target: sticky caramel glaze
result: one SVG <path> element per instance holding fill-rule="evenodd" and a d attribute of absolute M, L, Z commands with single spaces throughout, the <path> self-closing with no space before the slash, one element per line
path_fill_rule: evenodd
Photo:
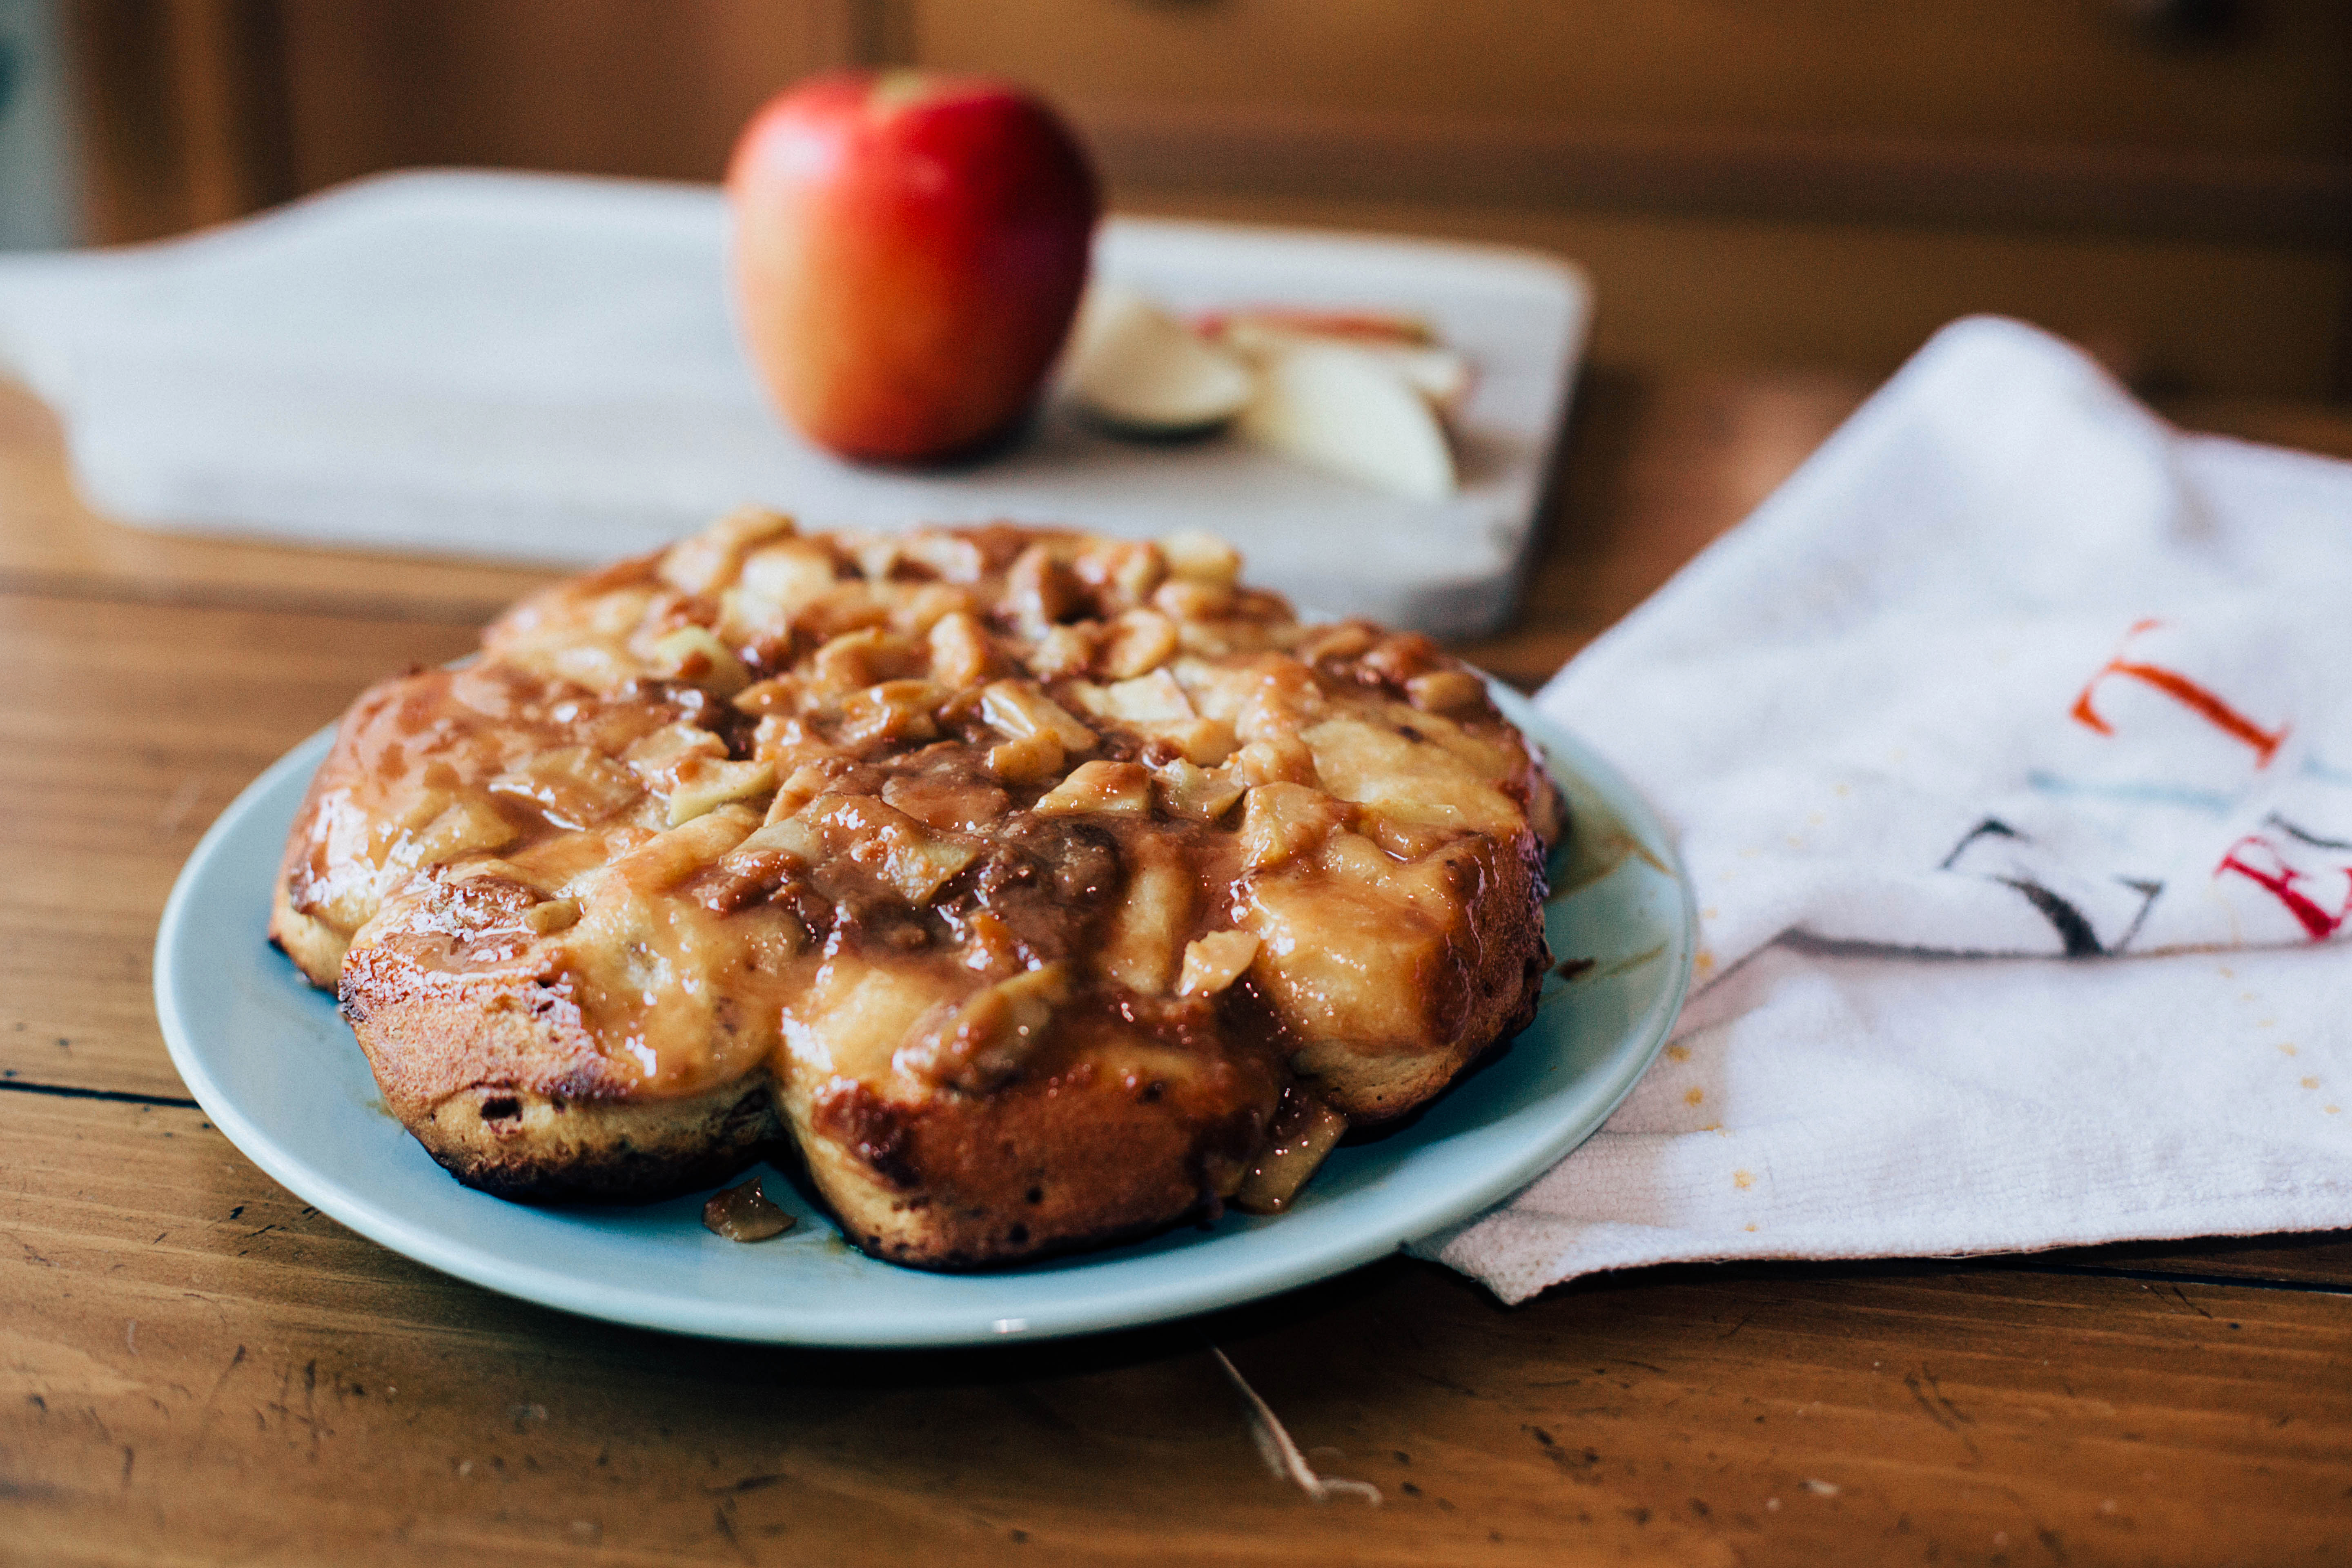
<path fill-rule="evenodd" d="M 1534 756 L 1471 678 L 1425 640 L 1359 624 L 1300 628 L 1276 598 L 1233 586 L 1231 552 L 1195 542 L 1180 550 L 998 527 L 873 539 L 805 536 L 756 516 L 527 600 L 489 629 L 478 663 L 387 680 L 354 705 L 294 827 L 271 930 L 315 982 L 339 989 L 393 1110 L 462 1178 L 518 1196 L 640 1196 L 718 1178 L 788 1131 L 855 1238 L 877 1254 L 945 1268 L 999 1261 L 1162 1225 L 1234 1187 L 1292 1082 L 1360 1121 L 1406 1111 L 1526 1016 L 1543 966 L 1541 858 L 1558 803 Z"/>
<path fill-rule="evenodd" d="M 582 826 L 539 804 L 499 795 L 486 787 L 519 760 L 541 750 L 578 745 L 609 755 L 678 716 L 675 694 L 649 687 L 611 702 L 546 682 L 488 660 L 463 669 L 418 671 L 372 687 L 345 716 L 300 809 L 282 867 L 281 906 L 316 931 L 295 956 L 313 984 L 332 987 L 348 942 L 391 893 L 415 875 L 471 857 L 549 842 Z"/>

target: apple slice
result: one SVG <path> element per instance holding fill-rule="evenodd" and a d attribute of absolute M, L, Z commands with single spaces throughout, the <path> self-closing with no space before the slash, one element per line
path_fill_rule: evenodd
<path fill-rule="evenodd" d="M 1444 414 L 1454 414 L 1470 394 L 1470 361 L 1432 338 L 1426 326 L 1391 318 L 1327 318 L 1308 312 L 1251 310 L 1217 319 L 1211 335 L 1238 354 L 1255 360 L 1305 343 L 1344 343 L 1380 359 Z"/>
<path fill-rule="evenodd" d="M 1433 344 L 1439 340 L 1424 319 L 1393 311 L 1324 310 L 1277 306 L 1258 306 L 1245 309 L 1206 312 L 1195 319 L 1195 328 L 1209 338 L 1221 337 L 1236 323 L 1255 323 L 1311 336 L 1345 339 L 1360 342 L 1389 342 L 1417 345 Z"/>
<path fill-rule="evenodd" d="M 1209 342 L 1139 292 L 1118 285 L 1097 284 L 1086 294 L 1074 331 L 1069 371 L 1069 389 L 1080 409 L 1118 433 L 1171 437 L 1205 431 L 1229 420 L 1249 402 L 1255 381 L 1246 363 Z"/>
<path fill-rule="evenodd" d="M 1443 426 L 1428 401 L 1386 362 L 1364 347 L 1321 340 L 1310 340 L 1272 351 L 1261 363 L 1256 395 L 1241 414 L 1236 428 L 1245 440 L 1377 489 L 1419 500 L 1443 500 L 1457 488 L 1454 462 Z"/>

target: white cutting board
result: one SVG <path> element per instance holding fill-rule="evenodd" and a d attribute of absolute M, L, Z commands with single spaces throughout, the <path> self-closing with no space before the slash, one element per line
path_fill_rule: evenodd
<path fill-rule="evenodd" d="M 1228 536 L 1245 551 L 1252 576 L 1317 607 L 1459 636 L 1493 628 L 1509 611 L 1590 318 L 1590 288 L 1577 268 L 1533 253 L 1441 243 L 1192 223 L 1110 219 L 1097 239 L 1097 274 L 1134 284 L 1181 310 L 1259 304 L 1411 310 L 1475 363 L 1478 381 L 1461 419 L 1463 489 L 1443 503 L 1390 498 L 1221 438 L 1181 446 L 1136 446 L 1090 432 L 1055 403 L 1013 450 L 954 472 L 915 473 L 848 465 L 803 443 L 772 415 L 736 342 L 724 279 L 725 205 L 715 188 L 508 174 L 434 172 L 378 177 L 188 240 L 98 254 L 0 258 L 0 360 L 64 417 L 79 484 L 101 511 L 150 528 L 226 531 L 337 544 L 584 563 L 647 549 L 748 500 L 773 504 L 816 528 L 993 520 L 1065 523 L 1135 537 L 1199 527 Z"/>

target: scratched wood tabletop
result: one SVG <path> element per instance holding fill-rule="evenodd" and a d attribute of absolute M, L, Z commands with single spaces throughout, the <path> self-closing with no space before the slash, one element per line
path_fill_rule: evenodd
<path fill-rule="evenodd" d="M 2342 1235 L 2121 1247 L 1980 1260 L 1648 1269 L 1581 1281 L 1509 1310 L 1448 1271 L 1401 1259 L 1206 1320 L 1078 1342 L 956 1353 L 834 1353 L 698 1342 L 570 1318 L 446 1279 L 352 1234 L 278 1189 L 206 1122 L 169 1065 L 148 998 L 152 931 L 173 876 L 204 827 L 259 769 L 387 670 L 456 656 L 533 571 L 152 537 L 97 520 L 72 497 L 51 417 L 22 394 L 0 397 L 0 1563 L 835 1562 L 2198 1563 L 2352 1562 L 2352 1240 Z M 1522 685 L 1536 683 L 1760 499 L 1855 405 L 1866 387 L 1799 374 L 1592 374 L 1584 384 L 1544 549 L 1518 627 L 1465 651 Z M 1379 1489 L 1318 1502 L 1269 1473 L 1211 1346 L 1221 1347 L 1320 1469 Z M 2184 423 L 2352 454 L 2352 416 L 2321 407 L 2233 403 L 2175 408 Z"/>

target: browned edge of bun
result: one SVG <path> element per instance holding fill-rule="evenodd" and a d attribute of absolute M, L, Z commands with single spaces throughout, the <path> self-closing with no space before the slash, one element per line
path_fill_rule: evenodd
<path fill-rule="evenodd" d="M 539 1201 L 647 1202 L 718 1183 L 778 1147 L 786 1137 L 773 1087 L 764 1068 L 691 1096 L 656 1099 L 638 1094 L 604 1062 L 569 994 L 511 973 L 427 975 L 394 946 L 363 940 L 350 952 L 340 990 L 341 1005 L 391 1111 L 461 1182 L 504 1197 Z"/>

